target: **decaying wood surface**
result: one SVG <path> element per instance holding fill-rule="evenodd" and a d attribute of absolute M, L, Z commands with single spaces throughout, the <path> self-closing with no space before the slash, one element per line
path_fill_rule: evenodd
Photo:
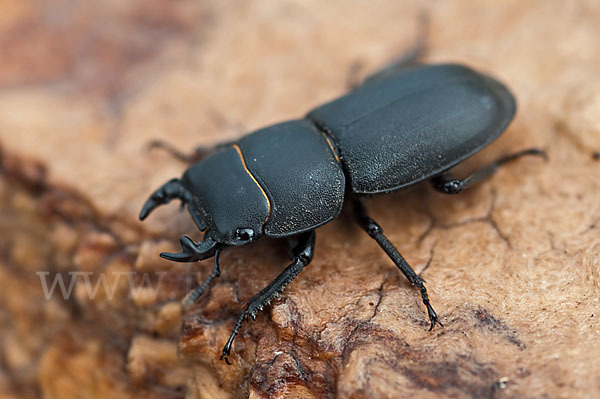
<path fill-rule="evenodd" d="M 596 1 L 341 1 L 200 2 L 196 1 L 62 1 L 4 0 L 0 22 L 0 396 L 27 398 L 267 398 L 438 398 L 587 398 L 600 396 L 599 260 L 600 256 L 600 94 L 598 38 L 600 34 L 600 4 Z M 503 137 L 460 169 L 464 173 L 504 153 L 538 145 L 548 150 L 549 162 L 526 158 L 502 168 L 493 178 L 457 196 L 442 196 L 426 186 L 369 201 L 367 208 L 412 265 L 427 280 L 431 299 L 446 327 L 429 332 L 427 317 L 417 294 L 375 244 L 355 226 L 347 213 L 317 231 L 316 257 L 267 312 L 245 325 L 234 346 L 232 367 L 217 359 L 241 307 L 287 264 L 285 245 L 265 238 L 251 247 L 226 251 L 222 257 L 222 276 L 190 311 L 182 314 L 179 302 L 200 271 L 200 280 L 210 274 L 210 260 L 196 266 L 176 264 L 158 259 L 160 250 L 177 250 L 179 235 L 199 236 L 188 217 L 174 205 L 160 208 L 142 225 L 136 215 L 148 194 L 169 178 L 180 175 L 186 166 L 164 152 L 147 150 L 148 142 L 160 137 L 182 150 L 227 140 L 264 125 L 300 116 L 312 107 L 341 93 L 353 64 L 363 76 L 412 47 L 423 12 L 429 16 L 428 62 L 462 62 L 499 77 L 511 87 L 520 102 L 518 116 Z M 59 288 L 46 300 L 42 283 L 61 277 L 67 289 L 74 278 L 73 292 L 63 298 Z"/>

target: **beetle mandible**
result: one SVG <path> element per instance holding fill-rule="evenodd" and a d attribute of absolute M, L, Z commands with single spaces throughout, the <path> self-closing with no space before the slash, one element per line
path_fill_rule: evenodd
<path fill-rule="evenodd" d="M 430 321 L 430 331 L 437 324 L 442 325 L 430 302 L 424 282 L 386 237 L 378 223 L 369 217 L 362 202 L 362 197 L 392 192 L 429 180 L 435 189 L 443 193 L 455 194 L 495 172 L 500 165 L 524 155 L 546 155 L 542 150 L 533 148 L 503 157 L 463 179 L 456 179 L 447 171 L 488 145 L 506 129 L 515 114 L 516 104 L 514 97 L 505 86 L 493 78 L 461 65 L 451 64 L 408 67 L 398 63 L 373 75 L 344 96 L 313 109 L 304 118 L 280 123 L 257 130 L 234 142 L 222 144 L 209 151 L 197 149 L 199 161 L 188 168 L 180 179 L 172 179 L 156 190 L 144 204 L 139 217 L 144 220 L 154 208 L 177 198 L 185 205 L 198 228 L 204 233 L 203 240 L 197 243 L 185 235 L 181 239 L 182 252 L 178 253 L 160 253 L 161 258 L 179 262 L 193 262 L 214 257 L 214 270 L 205 282 L 187 294 L 182 303 L 187 306 L 194 302 L 220 273 L 219 256 L 228 247 L 246 245 L 264 236 L 288 239 L 292 263 L 244 307 L 220 357 L 228 363 L 233 341 L 243 322 L 270 303 L 312 260 L 315 246 L 315 229 L 338 217 L 345 199 L 351 201 L 355 220 L 377 243 L 412 284 L 418 287 Z"/>

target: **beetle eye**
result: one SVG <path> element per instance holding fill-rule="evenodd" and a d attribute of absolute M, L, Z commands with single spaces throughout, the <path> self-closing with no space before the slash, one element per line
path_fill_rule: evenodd
<path fill-rule="evenodd" d="M 241 228 L 236 230 L 236 238 L 241 241 L 249 241 L 253 238 L 254 234 L 253 230 L 249 228 Z"/>

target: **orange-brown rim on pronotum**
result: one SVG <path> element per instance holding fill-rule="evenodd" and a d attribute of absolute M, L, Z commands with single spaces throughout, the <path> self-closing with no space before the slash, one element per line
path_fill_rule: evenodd
<path fill-rule="evenodd" d="M 323 131 L 322 134 L 332 153 L 337 163 L 340 164 L 340 160 L 338 155 L 334 148 L 334 147 L 328 136 Z"/>
<path fill-rule="evenodd" d="M 256 179 L 248 168 L 245 160 L 239 145 L 233 143 L 233 147 L 237 152 L 239 156 L 243 166 L 246 172 L 259 188 L 261 191 L 267 202 L 268 206 L 268 213 L 266 218 L 264 222 L 266 224 L 269 219 L 271 211 L 271 204 L 269 199 L 264 189 L 263 188 Z"/>

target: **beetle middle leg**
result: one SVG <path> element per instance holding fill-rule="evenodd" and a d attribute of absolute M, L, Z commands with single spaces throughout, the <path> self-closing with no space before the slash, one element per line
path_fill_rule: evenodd
<path fill-rule="evenodd" d="M 271 300 L 278 296 L 282 291 L 302 270 L 306 266 L 311 262 L 314 254 L 315 236 L 315 232 L 312 230 L 308 232 L 300 234 L 293 242 L 293 246 L 290 250 L 290 254 L 293 259 L 292 263 L 267 286 L 260 292 L 252 298 L 244 308 L 238 319 L 231 335 L 223 349 L 220 359 L 224 359 L 227 364 L 231 364 L 228 358 L 230 354 L 232 344 L 243 322 L 250 317 L 254 320 L 258 311 L 262 310 L 266 306 L 270 304 Z"/>
<path fill-rule="evenodd" d="M 416 285 L 420 290 L 423 302 L 427 310 L 430 321 L 430 332 L 434 327 L 437 324 L 443 327 L 443 325 L 439 320 L 437 315 L 430 303 L 427 290 L 424 284 L 424 280 L 420 277 L 406 261 L 392 243 L 388 240 L 379 224 L 369 217 L 362 203 L 359 199 L 354 199 L 352 204 L 354 216 L 356 220 L 359 224 L 378 244 L 406 277 L 412 285 Z"/>
<path fill-rule="evenodd" d="M 184 308 L 186 309 L 190 306 L 199 298 L 209 285 L 213 279 L 220 276 L 219 258 L 223 248 L 219 247 L 215 252 L 213 270 L 210 276 L 199 286 L 193 289 L 187 293 L 181 302 Z"/>
<path fill-rule="evenodd" d="M 504 156 L 500 158 L 483 168 L 472 173 L 464 179 L 459 179 L 455 178 L 449 173 L 445 173 L 436 177 L 431 180 L 434 189 L 442 193 L 449 194 L 457 194 L 461 192 L 466 188 L 494 174 L 500 166 L 526 155 L 533 155 L 540 156 L 547 160 L 547 154 L 542 149 L 536 148 L 532 148 Z"/>

